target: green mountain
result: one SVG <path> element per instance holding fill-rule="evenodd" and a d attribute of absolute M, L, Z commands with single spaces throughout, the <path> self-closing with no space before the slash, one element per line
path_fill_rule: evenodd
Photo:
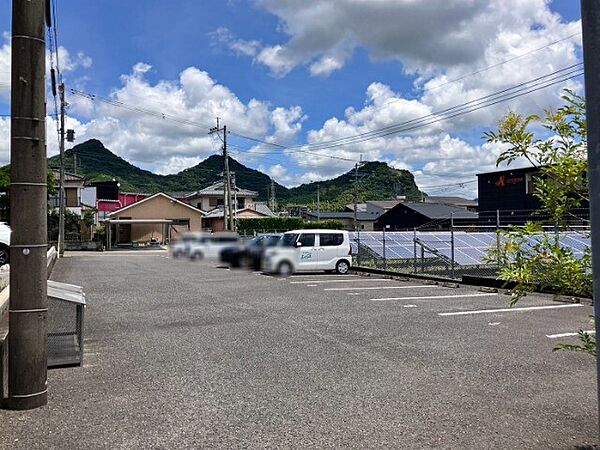
<path fill-rule="evenodd" d="M 122 191 L 151 193 L 162 191 L 192 191 L 200 189 L 222 179 L 223 159 L 221 155 L 213 155 L 195 166 L 171 175 L 160 175 L 138 168 L 111 152 L 98 140 L 92 139 L 65 151 L 66 171 L 73 172 L 76 158 L 76 173 L 85 176 L 87 181 L 105 181 L 115 179 L 120 181 Z M 393 169 L 385 163 L 377 162 L 368 162 L 359 169 L 358 200 L 381 200 L 403 195 L 412 200 L 421 199 L 421 194 L 414 181 L 414 177 L 409 171 Z M 319 189 L 323 209 L 342 210 L 347 203 L 352 203 L 354 196 L 354 171 L 352 170 L 336 178 L 316 183 L 305 184 L 289 189 L 275 182 L 276 199 L 281 204 L 310 205 L 316 201 L 317 189 Z M 268 200 L 271 183 L 270 177 L 262 172 L 247 167 L 230 157 L 230 169 L 235 175 L 238 186 L 259 192 L 259 200 Z M 59 163 L 58 155 L 48 159 L 48 167 L 58 168 Z"/>
<path fill-rule="evenodd" d="M 415 183 L 413 174 L 406 170 L 399 170 L 389 167 L 385 162 L 367 162 L 358 171 L 357 202 L 362 202 L 366 200 L 379 200 L 392 199 L 398 196 L 406 196 L 407 200 L 419 201 L 422 195 Z M 346 205 L 354 201 L 355 170 L 350 171 L 334 179 L 306 184 L 288 190 L 286 201 L 290 204 L 311 204 L 316 201 L 316 193 L 319 188 L 320 202 L 329 210 L 343 210 Z"/>

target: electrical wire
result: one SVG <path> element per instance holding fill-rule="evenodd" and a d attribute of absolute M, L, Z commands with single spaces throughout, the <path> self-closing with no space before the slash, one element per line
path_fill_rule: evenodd
<path fill-rule="evenodd" d="M 319 153 L 311 150 L 323 150 L 362 142 L 418 129 L 445 120 L 457 117 L 544 89 L 582 75 L 581 62 L 516 85 L 501 90 L 491 94 L 420 117 L 374 130 L 368 131 L 344 138 L 317 143 L 292 146 L 287 146 L 233 131 L 229 131 L 232 135 L 283 150 L 287 153 L 303 153 L 321 157 L 352 162 L 358 162 L 353 159 Z M 204 127 L 204 125 L 190 120 L 182 119 L 172 115 L 128 105 L 122 102 L 77 90 L 71 89 L 73 94 L 100 101 L 122 108 L 151 115 L 185 125 L 197 127 Z"/>

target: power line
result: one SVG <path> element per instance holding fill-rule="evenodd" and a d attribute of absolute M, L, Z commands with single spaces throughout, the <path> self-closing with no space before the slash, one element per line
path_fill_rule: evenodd
<path fill-rule="evenodd" d="M 489 70 L 519 59 L 560 43 L 582 34 L 581 32 L 577 32 L 560 39 L 554 41 L 542 46 L 531 50 L 527 52 L 502 61 L 476 70 L 467 74 L 428 88 L 426 90 L 430 92 L 445 86 L 485 72 Z M 371 110 L 371 112 L 380 110 L 388 106 L 388 105 L 403 100 L 401 99 L 393 99 Z"/>
<path fill-rule="evenodd" d="M 283 150 L 287 153 L 304 153 L 316 156 L 352 162 L 357 162 L 353 159 L 319 153 L 310 150 L 322 150 L 347 145 L 360 143 L 369 140 L 403 132 L 410 131 L 442 121 L 457 117 L 555 85 L 582 75 L 579 63 L 558 70 L 522 83 L 509 87 L 488 95 L 407 121 L 368 131 L 344 138 L 321 142 L 321 143 L 287 146 L 233 131 L 229 133 L 242 138 Z M 70 89 L 72 93 L 94 100 L 102 101 L 115 106 L 151 115 L 186 125 L 198 127 L 204 127 L 202 124 L 160 112 L 128 105 L 124 103 L 74 89 Z"/>
<path fill-rule="evenodd" d="M 488 100 L 493 100 L 493 97 L 500 97 L 505 94 L 509 95 L 512 90 L 527 89 L 529 84 L 536 84 L 543 82 L 547 78 L 552 78 L 561 74 L 567 75 L 564 72 L 575 73 L 575 68 L 581 68 L 582 63 L 577 64 L 571 65 L 550 73 L 509 87 L 470 101 L 437 111 L 411 120 L 364 132 L 348 137 L 326 141 L 314 144 L 294 146 L 288 148 L 308 148 L 312 149 L 324 147 L 328 147 L 328 144 L 347 143 L 354 143 L 353 140 L 359 138 L 370 136 L 376 136 L 380 133 L 427 119 L 453 112 L 455 110 Z"/>

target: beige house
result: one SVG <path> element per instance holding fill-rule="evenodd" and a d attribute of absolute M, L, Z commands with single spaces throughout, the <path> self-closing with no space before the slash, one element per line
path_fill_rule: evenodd
<path fill-rule="evenodd" d="M 274 214 L 264 203 L 256 203 L 251 207 L 240 209 L 234 211 L 234 219 L 257 218 L 272 217 Z M 222 206 L 206 213 L 203 219 L 204 229 L 214 232 L 224 231 L 224 215 Z"/>
<path fill-rule="evenodd" d="M 198 208 L 176 199 L 164 193 L 158 193 L 110 213 L 107 217 L 107 221 L 110 246 L 119 245 L 123 246 L 154 242 L 159 243 L 165 243 L 173 239 L 177 239 L 186 231 L 201 231 L 204 212 Z"/>
<path fill-rule="evenodd" d="M 84 177 L 71 173 L 65 172 L 64 182 L 65 200 L 65 208 L 81 217 L 84 206 L 94 208 L 95 205 L 82 205 L 82 201 L 81 196 L 85 181 Z M 51 168 L 55 180 L 56 194 L 49 197 L 49 208 L 59 208 L 60 171 Z"/>
<path fill-rule="evenodd" d="M 202 211 L 210 211 L 216 208 L 224 206 L 224 182 L 220 181 L 212 185 L 188 195 L 184 199 L 184 200 Z M 235 209 L 239 210 L 247 208 L 253 208 L 254 200 L 259 194 L 256 192 L 234 186 L 232 188 L 232 199 L 234 203 Z"/>

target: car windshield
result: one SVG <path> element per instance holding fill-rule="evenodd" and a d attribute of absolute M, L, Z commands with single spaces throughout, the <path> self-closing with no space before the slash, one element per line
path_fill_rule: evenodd
<path fill-rule="evenodd" d="M 282 238 L 282 236 L 270 236 L 264 240 L 266 241 L 263 245 L 267 246 L 269 247 L 278 245 Z"/>
<path fill-rule="evenodd" d="M 263 245 L 264 236 L 256 236 L 248 242 L 248 246 L 253 247 L 257 247 Z"/>
<path fill-rule="evenodd" d="M 281 239 L 280 245 L 284 247 L 290 247 L 294 245 L 298 237 L 298 234 L 292 234 L 294 233 L 290 234 L 284 234 L 282 238 Z"/>

